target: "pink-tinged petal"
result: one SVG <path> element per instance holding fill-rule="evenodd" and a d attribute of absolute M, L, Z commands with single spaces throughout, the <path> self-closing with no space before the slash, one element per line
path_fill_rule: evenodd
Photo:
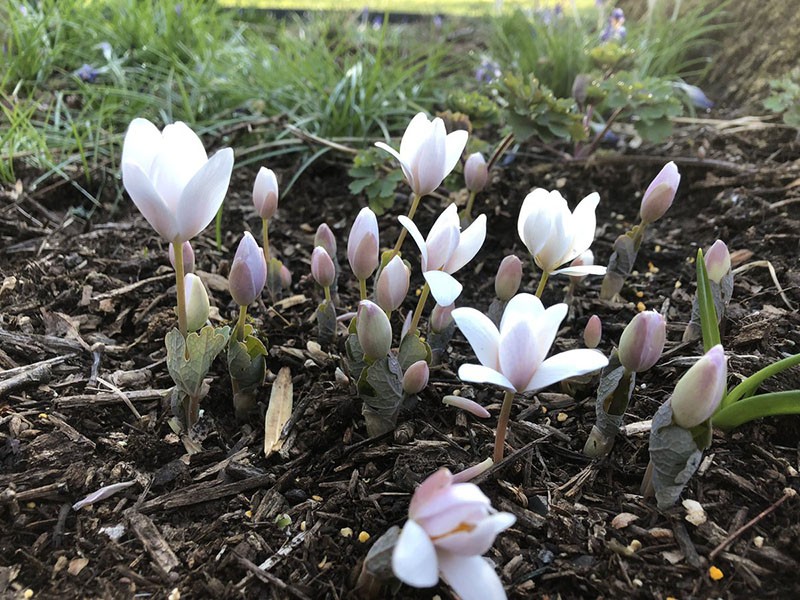
<path fill-rule="evenodd" d="M 440 117 L 433 120 L 431 135 L 419 148 L 415 156 L 411 161 L 412 169 L 415 174 L 416 186 L 415 193 L 420 196 L 428 194 L 436 190 L 444 179 L 446 155 L 444 140 L 446 134 L 444 124 Z"/>
<path fill-rule="evenodd" d="M 486 236 L 486 216 L 482 214 L 478 216 L 472 224 L 465 230 L 460 235 L 458 244 L 455 250 L 445 265 L 444 270 L 451 274 L 456 272 L 473 259 L 484 243 Z"/>
<path fill-rule="evenodd" d="M 488 458 L 483 461 L 465 469 L 457 473 L 453 474 L 453 483 L 461 483 L 468 482 L 491 468 L 494 464 L 493 458 Z"/>
<path fill-rule="evenodd" d="M 435 472 L 424 480 L 414 492 L 409 505 L 409 518 L 416 519 L 421 509 L 429 504 L 437 495 L 451 485 L 453 477 L 452 473 L 446 468 L 440 468 Z"/>
<path fill-rule="evenodd" d="M 455 533 L 434 540 L 434 545 L 439 549 L 463 556 L 480 555 L 488 551 L 493 544 L 497 534 L 512 526 L 517 519 L 512 513 L 500 512 L 486 517 L 479 521 L 473 529 L 463 528 L 457 529 Z"/>
<path fill-rule="evenodd" d="M 511 328 L 505 327 L 501 334 L 499 344 L 499 358 L 500 370 L 503 374 L 512 384 L 517 391 L 523 391 L 539 363 L 535 358 L 542 354 L 541 350 L 538 346 L 538 341 L 528 322 L 519 321 Z"/>
<path fill-rule="evenodd" d="M 424 238 L 414 222 L 406 216 L 399 216 L 398 219 L 402 226 L 407 230 L 418 247 L 421 254 L 421 267 L 423 271 L 427 271 L 428 259 L 427 245 Z"/>
<path fill-rule="evenodd" d="M 568 311 L 568 307 L 565 303 L 560 303 L 547 308 L 544 312 L 531 326 L 537 341 L 537 354 L 529 359 L 536 361 L 537 368 L 542 363 L 549 352 L 552 345 L 556 337 L 561 323 L 565 317 Z"/>
<path fill-rule="evenodd" d="M 375 252 L 378 253 L 379 239 L 379 234 L 376 214 L 369 207 L 364 207 L 359 213 L 354 221 L 348 236 L 347 245 L 347 257 L 352 269 L 358 258 L 358 252 L 365 252 L 367 247 L 363 246 L 364 240 L 370 235 L 374 238 L 376 247 Z M 362 255 L 361 260 L 365 260 Z"/>
<path fill-rule="evenodd" d="M 437 270 L 443 268 L 458 246 L 460 235 L 460 226 L 458 214 L 455 204 L 451 204 L 443 211 L 434 223 L 426 239 L 428 262 L 427 267 L 423 270 Z"/>
<path fill-rule="evenodd" d="M 558 207 L 554 209 L 547 240 L 543 247 L 534 257 L 537 265 L 545 272 L 551 273 L 565 262 L 573 244 L 573 218 L 566 204 L 559 195 L 560 202 Z M 553 201 L 552 193 L 549 201 Z"/>
<path fill-rule="evenodd" d="M 486 315 L 475 309 L 467 307 L 452 310 L 452 316 L 461 331 L 468 341 L 480 363 L 488 368 L 496 370 L 499 368 L 498 353 L 500 335 L 496 326 Z"/>
<path fill-rule="evenodd" d="M 274 171 L 265 167 L 261 167 L 255 179 L 252 194 L 253 203 L 257 212 L 262 219 L 271 219 L 274 215 L 277 209 L 279 196 L 279 189 L 277 179 Z"/>
<path fill-rule="evenodd" d="M 390 312 L 399 308 L 406 296 L 409 288 L 410 271 L 399 255 L 395 255 L 383 269 L 378 277 L 375 287 L 375 297 L 377 304 L 386 311 Z"/>
<path fill-rule="evenodd" d="M 516 391 L 513 385 L 504 375 L 493 369 L 482 365 L 466 364 L 462 364 L 458 371 L 458 376 L 462 381 L 474 383 L 485 383 L 495 385 L 509 391 Z"/>
<path fill-rule="evenodd" d="M 577 206 L 572 214 L 573 239 L 571 256 L 566 259 L 571 260 L 587 250 L 591 245 L 594 240 L 596 231 L 596 217 L 595 212 L 600 200 L 599 194 L 594 192 L 583 199 Z"/>
<path fill-rule="evenodd" d="M 412 161 L 419 151 L 423 144 L 427 143 L 433 131 L 433 124 L 424 112 L 418 112 L 409 123 L 401 139 L 399 153 L 408 161 Z"/>
<path fill-rule="evenodd" d="M 605 275 L 607 269 L 605 266 L 595 265 L 577 265 L 563 268 L 552 272 L 551 275 L 555 275 L 562 274 L 570 276 L 603 275 Z"/>
<path fill-rule="evenodd" d="M 397 151 L 383 142 L 376 142 L 375 146 L 383 150 L 388 152 L 399 162 L 404 175 L 407 181 L 412 188 L 415 189 L 415 184 L 411 166 Z"/>
<path fill-rule="evenodd" d="M 446 306 L 454 303 L 463 290 L 463 286 L 454 278 L 449 274 L 442 271 L 428 271 L 422 274 L 429 286 L 431 294 L 439 305 Z"/>
<path fill-rule="evenodd" d="M 448 133 L 445 140 L 446 156 L 444 168 L 444 177 L 446 177 L 455 167 L 462 155 L 468 139 L 468 132 L 463 130 L 459 130 Z"/>
<path fill-rule="evenodd" d="M 434 530 L 437 534 L 447 532 L 454 528 L 468 515 L 475 514 L 479 520 L 489 514 L 491 504 L 488 498 L 475 484 L 457 484 L 441 489 L 439 493 L 429 496 L 428 501 L 420 505 L 413 518 L 420 526 L 424 520 L 429 527 L 423 525 L 429 534 Z M 453 520 L 447 516 L 455 512 L 459 512 L 459 516 Z M 461 510 L 462 506 L 467 508 Z"/>
<path fill-rule="evenodd" d="M 553 356 L 545 360 L 540 366 L 526 387 L 525 391 L 530 391 L 542 389 L 562 380 L 590 373 L 604 368 L 608 363 L 608 359 L 598 351 L 587 349 L 576 349 L 567 351 Z"/>
<path fill-rule="evenodd" d="M 675 386 L 673 393 L 670 399 L 674 422 L 681 427 L 689 429 L 698 425 L 711 418 L 725 393 L 727 378 L 727 360 L 722 346 L 718 344 L 713 347 L 684 374 Z"/>
<path fill-rule="evenodd" d="M 189 181 L 182 193 L 176 215 L 179 231 L 179 236 L 181 241 L 189 240 L 205 229 L 218 212 L 227 192 L 233 167 L 234 157 L 232 148 L 225 148 L 214 154 Z"/>
<path fill-rule="evenodd" d="M 540 299 L 532 294 L 522 293 L 515 296 L 508 302 L 504 310 L 500 325 L 500 331 L 512 327 L 519 321 L 532 322 L 546 311 Z"/>
<path fill-rule="evenodd" d="M 440 552 L 438 566 L 443 578 L 458 595 L 463 600 L 506 600 L 506 594 L 498 575 L 485 559 L 480 556 L 461 556 L 446 552 Z"/>
<path fill-rule="evenodd" d="M 408 520 L 403 527 L 392 554 L 392 568 L 396 577 L 410 586 L 420 588 L 431 587 L 437 584 L 439 578 L 437 554 L 434 546 L 424 529 L 412 520 Z"/>
<path fill-rule="evenodd" d="M 549 193 L 545 189 L 537 188 L 526 196 L 521 208 L 518 220 L 518 234 L 531 255 L 537 254 L 547 241 L 549 233 L 551 216 L 548 210 Z"/>
<path fill-rule="evenodd" d="M 134 203 L 153 229 L 167 241 L 171 242 L 175 240 L 178 235 L 178 226 L 173 213 L 157 192 L 146 174 L 139 165 L 133 162 L 122 163 L 122 170 L 123 184 Z"/>
<path fill-rule="evenodd" d="M 353 257 L 350 262 L 351 270 L 358 280 L 365 280 L 369 278 L 378 266 L 380 262 L 378 241 L 374 234 L 370 232 L 363 237 L 353 253 Z"/>
<path fill-rule="evenodd" d="M 442 403 L 451 406 L 455 407 L 470 413 L 479 418 L 488 418 L 491 414 L 482 406 L 474 401 L 461 396 L 447 395 L 442 398 Z"/>
<path fill-rule="evenodd" d="M 136 163 L 144 172 L 149 174 L 153 160 L 159 151 L 162 142 L 161 133 L 155 125 L 145 118 L 136 118 L 130 124 L 125 135 L 122 152 L 121 163 Z"/>
<path fill-rule="evenodd" d="M 207 161 L 207 154 L 199 138 L 185 123 L 178 122 L 166 126 L 162 133 L 162 143 L 151 169 L 151 179 L 154 185 L 169 206 L 176 208 L 184 188 Z"/>

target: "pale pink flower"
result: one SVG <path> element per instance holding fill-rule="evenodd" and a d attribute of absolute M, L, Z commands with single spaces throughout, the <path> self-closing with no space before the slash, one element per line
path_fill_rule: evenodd
<path fill-rule="evenodd" d="M 674 423 L 685 429 L 690 429 L 704 422 L 713 415 L 725 394 L 727 381 L 727 360 L 722 346 L 718 344 L 712 348 L 689 369 L 677 383 L 670 399 Z"/>
<path fill-rule="evenodd" d="M 662 169 L 652 181 L 643 195 L 640 210 L 640 218 L 645 223 L 653 223 L 662 217 L 672 205 L 675 196 L 681 179 L 677 166 L 674 162 L 670 160 Z"/>
<path fill-rule="evenodd" d="M 267 265 L 262 251 L 253 237 L 249 232 L 245 232 L 239 244 L 233 261 L 231 265 L 229 276 L 229 287 L 231 295 L 238 306 L 247 306 L 259 297 L 265 285 L 267 276 Z"/>
<path fill-rule="evenodd" d="M 376 214 L 366 206 L 358 214 L 351 228 L 347 244 L 347 256 L 352 270 L 357 279 L 364 280 L 370 277 L 379 264 L 379 233 Z"/>
<path fill-rule="evenodd" d="M 410 271 L 402 259 L 396 254 L 382 270 L 378 278 L 375 288 L 375 298 L 378 305 L 385 311 L 390 312 L 399 308 L 404 300 L 408 292 L 410 277 Z"/>

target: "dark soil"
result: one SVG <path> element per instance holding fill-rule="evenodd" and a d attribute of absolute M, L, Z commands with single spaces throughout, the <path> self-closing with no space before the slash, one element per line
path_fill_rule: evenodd
<path fill-rule="evenodd" d="M 313 233 L 323 218 L 335 228 L 343 266 L 346 232 L 362 201 L 349 195 L 343 166 L 329 163 L 309 169 L 283 202 L 271 229 L 273 246 L 295 275 L 291 295 L 270 307 L 266 300 L 250 310 L 258 327 L 269 339 L 271 375 L 289 366 L 294 382 L 294 411 L 280 453 L 263 457 L 263 419 L 242 426 L 233 419 L 229 382 L 221 360 L 214 365 L 212 391 L 203 403 L 209 432 L 202 453 L 189 457 L 167 423 L 170 412 L 164 398 L 171 384 L 164 362 L 164 335 L 173 325 L 173 277 L 162 242 L 126 200 L 113 214 L 111 202 L 86 222 L 72 207 L 81 202 L 63 187 L 44 194 L 6 188 L 0 215 L 0 368 L 22 370 L 28 378 L 11 386 L 11 373 L 0 372 L 0 588 L 5 597 L 82 598 L 151 596 L 157 598 L 341 598 L 350 596 L 362 561 L 373 542 L 390 526 L 404 523 L 413 487 L 441 465 L 457 471 L 489 457 L 501 394 L 487 387 L 462 385 L 454 372 L 473 355 L 460 334 L 413 412 L 404 413 L 395 435 L 368 440 L 355 391 L 335 375 L 342 344 L 323 357 L 306 346 L 316 338 L 313 314 L 319 295 L 307 273 Z M 580 452 L 594 420 L 593 384 L 571 390 L 553 388 L 516 401 L 506 459 L 478 482 L 497 507 L 517 515 L 516 525 L 499 536 L 491 554 L 511 598 L 741 598 L 787 598 L 800 596 L 800 500 L 791 497 L 751 525 L 747 523 L 782 499 L 786 488 L 800 489 L 800 417 L 768 418 L 715 437 L 703 466 L 682 495 L 704 505 L 709 520 L 699 527 L 686 522 L 682 506 L 662 513 L 638 491 L 648 459 L 646 433 L 620 436 L 610 457 L 593 463 Z M 558 351 L 576 346 L 589 315 L 600 314 L 605 328 L 600 348 L 607 353 L 639 306 L 661 310 L 669 318 L 667 355 L 641 378 L 625 424 L 650 419 L 702 345 L 679 343 L 692 306 L 695 251 L 723 238 L 734 253 L 734 267 L 753 266 L 736 275 L 734 294 L 722 332 L 732 382 L 798 349 L 800 342 L 800 276 L 797 263 L 800 220 L 800 149 L 793 131 L 770 125 L 700 121 L 681 124 L 668 145 L 576 163 L 548 164 L 531 150 L 496 172 L 478 207 L 489 219 L 487 243 L 460 278 L 466 285 L 458 304 L 486 308 L 491 300 L 494 271 L 505 253 L 525 251 L 516 234 L 516 214 L 530 187 L 560 188 L 572 204 L 595 189 L 601 193 L 595 254 L 599 264 L 607 263 L 612 242 L 638 215 L 639 195 L 666 160 L 675 159 L 683 175 L 681 190 L 668 216 L 651 228 L 620 304 L 598 300 L 599 278 L 586 281 L 556 343 Z M 210 290 L 216 324 L 235 317 L 224 278 L 241 230 L 259 225 L 248 198 L 254 172 L 237 170 L 226 205 L 224 250 L 215 250 L 211 227 L 196 242 L 198 267 Z M 486 405 L 493 417 L 483 422 L 441 404 L 440 397 L 457 389 Z M 127 481 L 133 485 L 77 512 L 72 504 L 105 485 Z M 420 591 L 394 586 L 379 597 L 453 597 L 447 588 Z M 771 390 L 800 388 L 800 372 L 797 368 L 765 386 Z M 418 219 L 424 232 L 445 204 L 428 198 Z M 353 308 L 357 291 L 343 276 L 339 305 Z M 396 239 L 397 221 L 388 215 L 381 219 L 384 246 Z M 553 280 L 544 294 L 546 304 L 562 301 L 564 281 Z M 636 520 L 619 529 L 613 518 L 629 512 Z M 535 285 L 535 270 L 526 266 L 526 289 Z M 712 564 L 723 571 L 717 582 L 708 575 Z M 281 529 L 275 518 L 286 514 L 292 522 Z M 782 298 L 771 276 L 768 263 L 786 294 Z M 265 405 L 271 389 L 267 383 L 258 398 Z M 407 241 L 405 251 L 415 263 L 417 252 Z"/>

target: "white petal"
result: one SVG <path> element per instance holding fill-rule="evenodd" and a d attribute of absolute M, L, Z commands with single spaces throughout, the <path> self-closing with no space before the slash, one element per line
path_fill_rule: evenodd
<path fill-rule="evenodd" d="M 467 131 L 461 130 L 450 132 L 446 137 L 445 143 L 446 149 L 446 158 L 444 168 L 444 177 L 446 177 L 454 168 L 460 159 L 468 139 L 468 135 Z"/>
<path fill-rule="evenodd" d="M 605 266 L 595 265 L 582 265 L 580 266 L 571 266 L 551 272 L 551 275 L 563 274 L 573 276 L 598 275 L 605 275 L 607 269 Z"/>
<path fill-rule="evenodd" d="M 573 240 L 572 256 L 566 260 L 571 260 L 589 248 L 594 240 L 596 229 L 596 218 L 595 211 L 600 199 L 599 194 L 594 192 L 583 199 L 577 206 L 572 214 Z"/>
<path fill-rule="evenodd" d="M 567 351 L 553 356 L 543 362 L 527 386 L 526 391 L 538 390 L 568 378 L 583 375 L 604 368 L 608 363 L 608 359 L 596 350 L 581 349 Z"/>
<path fill-rule="evenodd" d="M 541 349 L 536 335 L 530 324 L 524 321 L 518 321 L 511 327 L 504 327 L 500 335 L 498 357 L 501 372 L 514 386 L 517 391 L 523 391 L 533 375 L 543 358 Z"/>
<path fill-rule="evenodd" d="M 519 320 L 530 322 L 538 317 L 545 312 L 544 306 L 539 298 L 531 294 L 525 293 L 515 295 L 507 304 L 502 315 L 499 329 L 502 331 L 508 327 L 512 327 Z"/>
<path fill-rule="evenodd" d="M 430 288 L 431 294 L 439 305 L 443 306 L 447 306 L 451 304 L 456 300 L 463 290 L 463 286 L 452 276 L 442 271 L 426 271 L 423 275 Z"/>
<path fill-rule="evenodd" d="M 503 375 L 497 371 L 483 365 L 463 364 L 458 371 L 458 377 L 463 381 L 474 383 L 486 383 L 496 385 L 508 391 L 516 391 L 511 382 Z"/>
<path fill-rule="evenodd" d="M 180 241 L 186 241 L 194 237 L 208 225 L 216 214 L 224 199 L 228 189 L 234 161 L 233 149 L 225 148 L 214 154 L 190 180 L 183 191 L 176 215 L 178 224 Z"/>
<path fill-rule="evenodd" d="M 435 498 L 439 494 L 445 490 L 451 485 L 453 478 L 452 473 L 446 468 L 440 468 L 424 480 L 414 492 L 409 505 L 409 515 L 412 519 L 416 519 L 420 511 L 425 509 Z"/>
<path fill-rule="evenodd" d="M 498 356 L 499 340 L 499 331 L 493 322 L 484 314 L 473 308 L 465 307 L 453 310 L 452 315 L 457 325 L 468 341 L 481 364 L 495 370 L 499 368 Z"/>
<path fill-rule="evenodd" d="M 435 191 L 441 184 L 445 176 L 445 165 L 446 159 L 445 138 L 446 134 L 444 124 L 440 118 L 435 118 L 432 124 L 432 130 L 428 137 L 418 149 L 414 158 L 410 159 L 417 186 L 415 193 L 421 196 Z"/>
<path fill-rule="evenodd" d="M 547 241 L 550 229 L 551 214 L 548 203 L 550 194 L 542 188 L 537 188 L 526 196 L 519 213 L 518 224 L 518 234 L 528 250 L 533 255 L 537 254 Z"/>
<path fill-rule="evenodd" d="M 565 317 L 568 311 L 568 307 L 565 303 L 560 303 L 547 308 L 544 312 L 532 325 L 537 340 L 536 349 L 537 352 L 536 357 L 537 365 L 541 365 L 545 358 L 549 352 L 557 334 L 561 323 Z"/>
<path fill-rule="evenodd" d="M 178 234 L 178 227 L 175 217 L 170 209 L 157 192 L 146 174 L 137 163 L 122 163 L 123 184 L 137 207 L 156 232 L 169 242 L 173 241 Z"/>
<path fill-rule="evenodd" d="M 191 179 L 207 161 L 207 155 L 200 139 L 185 123 L 178 122 L 166 126 L 162 133 L 162 142 L 158 154 L 154 159 L 151 171 L 151 181 L 167 204 L 176 210 L 182 192 Z"/>
<path fill-rule="evenodd" d="M 473 530 L 469 531 L 462 529 L 450 535 L 446 535 L 434 541 L 435 548 L 445 550 L 454 554 L 465 555 L 481 555 L 488 551 L 493 544 L 497 534 L 509 528 L 517 520 L 512 513 L 500 512 L 486 517 L 479 521 Z"/>
<path fill-rule="evenodd" d="M 399 150 L 405 161 L 411 163 L 423 144 L 428 140 L 432 132 L 433 124 L 424 112 L 418 112 L 409 123 L 402 137 Z"/>
<path fill-rule="evenodd" d="M 421 255 L 421 266 L 423 271 L 427 270 L 428 257 L 427 246 L 424 238 L 414 222 L 406 216 L 399 216 L 398 219 L 401 224 L 409 233 L 419 248 Z"/>
<path fill-rule="evenodd" d="M 416 522 L 410 520 L 405 523 L 395 546 L 392 556 L 392 568 L 396 577 L 408 585 L 419 588 L 435 586 L 439 579 L 436 549 L 427 534 Z"/>
<path fill-rule="evenodd" d="M 124 138 L 121 163 L 136 163 L 145 173 L 149 174 L 153 160 L 161 148 L 161 133 L 155 125 L 145 118 L 136 118 L 130 124 Z"/>
<path fill-rule="evenodd" d="M 545 272 L 550 273 L 566 262 L 565 256 L 571 251 L 574 233 L 572 223 L 573 218 L 565 202 L 553 213 L 546 243 L 535 256 L 536 262 Z"/>
<path fill-rule="evenodd" d="M 449 273 L 455 273 L 471 260 L 478 252 L 484 243 L 486 235 L 486 216 L 482 214 L 478 216 L 474 222 L 465 230 L 460 235 L 458 245 L 448 261 L 445 265 L 444 270 Z"/>
<path fill-rule="evenodd" d="M 502 583 L 497 574 L 487 561 L 480 556 L 461 556 L 443 551 L 439 553 L 439 567 L 442 577 L 459 596 L 463 600 L 506 600 L 506 595 Z"/>
<path fill-rule="evenodd" d="M 411 169 L 411 165 L 405 160 L 403 158 L 400 153 L 383 142 L 376 142 L 375 146 L 390 153 L 400 164 L 402 170 L 407 181 L 412 188 L 415 189 L 414 177 Z"/>
<path fill-rule="evenodd" d="M 457 248 L 460 237 L 460 223 L 457 208 L 453 202 L 439 216 L 434 223 L 426 239 L 426 244 L 428 252 L 428 263 L 425 270 L 437 270 L 443 267 Z"/>

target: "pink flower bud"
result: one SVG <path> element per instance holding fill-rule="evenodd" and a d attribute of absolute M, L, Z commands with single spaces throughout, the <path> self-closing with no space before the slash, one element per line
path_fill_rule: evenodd
<path fill-rule="evenodd" d="M 335 278 L 335 268 L 332 259 L 326 250 L 321 245 L 314 248 L 311 258 L 311 269 L 312 275 L 316 282 L 325 289 L 332 285 Z"/>
<path fill-rule="evenodd" d="M 429 368 L 426 360 L 420 360 L 410 365 L 404 374 L 403 379 L 403 389 L 406 394 L 411 395 L 417 394 L 423 390 L 427 385 L 429 376 Z"/>
<path fill-rule="evenodd" d="M 384 268 L 381 272 L 376 284 L 375 295 L 377 304 L 385 311 L 390 312 L 399 308 L 406 296 L 409 288 L 410 270 L 399 256 L 394 256 Z"/>
<path fill-rule="evenodd" d="M 661 218 L 672 205 L 681 177 L 674 162 L 670 161 L 662 169 L 650 184 L 643 195 L 640 211 L 640 217 L 644 223 L 652 223 Z"/>
<path fill-rule="evenodd" d="M 731 269 L 731 258 L 726 244 L 718 239 L 711 247 L 705 255 L 705 263 L 709 279 L 719 284 L 721 280 Z"/>
<path fill-rule="evenodd" d="M 444 332 L 453 322 L 452 312 L 455 306 L 454 303 L 443 307 L 438 304 L 435 305 L 431 312 L 430 323 L 431 330 L 436 333 Z"/>
<path fill-rule="evenodd" d="M 186 274 L 194 272 L 195 260 L 195 255 L 192 247 L 189 241 L 185 241 L 182 245 L 182 252 L 184 273 Z M 175 269 L 175 255 L 174 244 L 169 244 L 169 259 L 171 264 Z"/>
<path fill-rule="evenodd" d="M 618 352 L 620 362 L 627 370 L 635 372 L 644 372 L 651 368 L 658 360 L 663 352 L 666 336 L 666 323 L 663 317 L 656 311 L 648 311 L 637 314 L 624 330 L 620 339 Z"/>
<path fill-rule="evenodd" d="M 592 315 L 588 321 L 583 334 L 585 344 L 587 348 L 596 348 L 601 340 L 602 330 L 602 323 L 598 315 Z"/>
<path fill-rule="evenodd" d="M 271 219 L 277 210 L 279 192 L 277 179 L 273 171 L 264 167 L 261 167 L 256 177 L 253 189 L 253 203 L 259 216 L 263 219 Z"/>
<path fill-rule="evenodd" d="M 184 279 L 187 317 L 187 328 L 189 332 L 196 331 L 203 327 L 208 319 L 210 310 L 209 299 L 205 288 L 200 278 L 192 273 L 187 273 Z"/>
<path fill-rule="evenodd" d="M 282 288 L 287 290 L 291 287 L 292 281 L 292 274 L 290 270 L 285 266 L 281 263 L 280 274 L 279 273 Z"/>
<path fill-rule="evenodd" d="M 352 270 L 357 279 L 364 280 L 370 277 L 379 264 L 379 233 L 376 215 L 373 211 L 366 207 L 361 210 L 353 224 L 348 238 L 347 251 L 348 260 Z"/>
<path fill-rule="evenodd" d="M 237 305 L 246 307 L 259 297 L 265 285 L 267 276 L 267 267 L 262 250 L 249 232 L 245 232 L 238 246 L 229 274 L 229 283 L 230 293 Z"/>
<path fill-rule="evenodd" d="M 314 246 L 322 246 L 332 259 L 336 256 L 337 248 L 336 240 L 332 231 L 328 225 L 322 222 L 319 226 L 315 234 L 314 241 Z"/>
<path fill-rule="evenodd" d="M 482 154 L 477 152 L 470 155 L 465 162 L 464 170 L 464 174 L 466 186 L 469 191 L 477 193 L 482 191 L 485 187 L 488 181 L 488 170 L 486 162 Z"/>
<path fill-rule="evenodd" d="M 727 379 L 727 362 L 722 345 L 717 345 L 712 348 L 685 373 L 677 383 L 670 399 L 674 422 L 681 427 L 689 429 L 702 423 L 711 417 L 716 410 L 725 392 Z"/>
<path fill-rule="evenodd" d="M 594 265 L 594 256 L 592 250 L 587 250 L 578 256 L 570 263 L 570 267 L 577 267 Z M 587 275 L 571 275 L 570 277 L 571 281 L 577 284 L 584 279 Z"/>
<path fill-rule="evenodd" d="M 495 292 L 497 297 L 502 301 L 508 301 L 516 294 L 520 286 L 522 275 L 522 262 L 516 255 L 509 255 L 504 258 L 499 266 L 495 280 Z"/>
<path fill-rule="evenodd" d="M 388 318 L 382 309 L 376 304 L 368 300 L 362 300 L 359 305 L 357 316 L 356 329 L 357 337 L 366 357 L 372 361 L 378 360 L 387 356 L 391 348 L 392 336 L 391 326 Z"/>

